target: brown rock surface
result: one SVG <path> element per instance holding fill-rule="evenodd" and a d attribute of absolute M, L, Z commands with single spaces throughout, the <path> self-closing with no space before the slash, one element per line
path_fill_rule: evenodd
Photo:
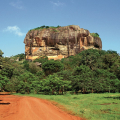
<path fill-rule="evenodd" d="M 33 60 L 37 58 L 41 55 L 44 56 L 48 56 L 48 59 L 62 59 L 62 58 L 77 54 L 83 50 L 90 49 L 90 48 L 97 49 L 102 49 L 102 42 L 100 38 L 98 37 L 93 37 L 88 30 L 83 29 L 76 25 L 69 25 L 71 26 L 67 26 L 55 28 L 47 28 L 35 30 L 31 30 L 27 33 L 25 38 L 24 41 L 25 45 L 25 49 L 26 59 L 31 59 Z"/>

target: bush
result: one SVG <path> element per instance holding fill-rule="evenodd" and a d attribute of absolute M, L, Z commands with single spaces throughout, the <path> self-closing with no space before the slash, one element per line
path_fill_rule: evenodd
<path fill-rule="evenodd" d="M 99 34 L 97 33 L 90 33 L 90 35 L 94 37 L 98 37 L 99 39 Z"/>

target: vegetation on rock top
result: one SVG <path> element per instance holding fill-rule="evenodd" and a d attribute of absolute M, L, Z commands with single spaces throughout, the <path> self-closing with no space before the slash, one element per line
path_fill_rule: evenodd
<path fill-rule="evenodd" d="M 43 30 L 42 29 L 55 28 L 62 27 L 58 25 L 57 27 L 52 26 L 48 26 L 42 25 L 44 26 L 38 27 L 30 30 L 28 31 L 37 30 L 41 30 L 39 29 Z"/>
<path fill-rule="evenodd" d="M 39 27 L 29 30 L 29 32 L 33 31 L 34 30 L 41 30 L 51 28 L 53 28 L 52 32 L 53 31 L 54 32 L 58 32 L 58 30 L 53 29 L 56 28 L 62 27 L 58 25 L 57 27 L 52 26 L 48 26 L 42 25 L 44 26 Z M 99 39 L 99 34 L 97 33 L 90 33 L 90 35 L 94 37 L 98 37 Z M 69 24 L 68 26 L 70 26 Z"/>
<path fill-rule="evenodd" d="M 94 37 L 98 37 L 99 39 L 99 34 L 97 33 L 90 33 L 90 35 Z"/>

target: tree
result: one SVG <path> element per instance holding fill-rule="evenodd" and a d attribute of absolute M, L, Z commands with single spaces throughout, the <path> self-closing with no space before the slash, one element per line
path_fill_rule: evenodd
<path fill-rule="evenodd" d="M 1 58 L 3 54 L 4 54 L 0 48 L 0 56 Z"/>
<path fill-rule="evenodd" d="M 92 70 L 95 69 L 95 64 L 100 57 L 99 50 L 90 49 L 83 51 L 80 53 L 78 54 L 82 56 L 79 62 L 79 65 L 84 65 L 89 66 Z"/>
<path fill-rule="evenodd" d="M 95 32 L 96 36 L 100 36 L 98 35 L 100 34 L 96 33 Z"/>
<path fill-rule="evenodd" d="M 109 54 L 114 54 L 112 53 L 117 54 L 117 51 L 111 50 L 107 50 L 108 55 Z"/>
<path fill-rule="evenodd" d="M 42 26 L 41 27 L 41 28 L 45 28 L 45 25 L 44 25 Z"/>
<path fill-rule="evenodd" d="M 43 81 L 43 85 L 41 86 L 45 86 L 43 88 L 44 91 L 48 91 L 52 93 L 53 95 L 55 91 L 56 92 L 57 92 L 58 95 L 60 90 L 61 92 L 62 90 L 62 95 L 65 87 L 67 89 L 71 87 L 70 85 L 71 81 L 65 81 L 64 82 L 63 77 L 58 76 L 57 74 L 52 74 L 54 75 L 50 75 L 45 79 Z"/>
<path fill-rule="evenodd" d="M 81 67 L 76 67 L 73 72 L 73 77 L 74 75 L 72 82 L 72 86 L 73 88 L 76 92 L 81 89 L 82 91 L 82 88 L 84 93 L 86 90 L 93 89 L 93 87 L 92 87 L 94 83 L 94 79 L 92 78 L 94 78 L 92 70 L 87 66 L 83 65 L 79 66 Z"/>
<path fill-rule="evenodd" d="M 33 82 L 38 81 L 38 77 L 35 77 L 32 73 L 28 72 L 25 72 L 25 73 L 19 76 L 18 78 L 19 82 L 17 84 L 17 91 L 20 91 L 22 93 L 27 93 L 25 92 L 30 93 L 31 91 L 32 89 L 33 91 L 35 84 L 35 83 Z M 38 83 L 37 82 L 37 84 L 38 84 Z"/>
<path fill-rule="evenodd" d="M 64 67 L 63 64 L 59 61 L 50 60 L 48 61 L 44 63 L 43 62 L 42 68 L 44 71 L 46 75 L 52 74 L 60 71 L 63 70 Z"/>
<path fill-rule="evenodd" d="M 31 62 L 30 64 L 29 62 L 29 71 L 34 74 L 36 74 L 39 70 L 40 72 L 40 67 L 38 67 L 35 63 Z"/>
<path fill-rule="evenodd" d="M 43 79 L 45 77 L 45 73 L 43 71 L 39 71 L 36 73 L 36 77 L 37 75 L 39 79 Z"/>
<path fill-rule="evenodd" d="M 115 90 L 118 86 L 118 85 L 120 82 L 117 78 L 115 74 L 114 73 L 110 73 L 109 71 L 102 69 L 98 69 L 95 71 L 95 75 L 98 80 L 97 80 L 95 84 L 97 85 L 98 83 L 98 87 L 100 91 L 104 91 L 104 93 L 107 89 L 108 91 L 110 87 L 112 91 L 116 91 Z"/>
<path fill-rule="evenodd" d="M 5 76 L 11 79 L 12 75 L 13 75 L 14 67 L 11 65 L 7 63 L 3 63 L 3 66 L 1 71 L 0 72 L 1 75 L 4 76 Z"/>
<path fill-rule="evenodd" d="M 20 60 L 25 59 L 25 55 L 26 54 L 23 53 L 19 54 L 19 60 L 22 61 Z"/>
<path fill-rule="evenodd" d="M 29 71 L 29 65 L 28 61 L 25 60 L 23 63 L 24 64 L 24 68 L 28 71 Z"/>
<path fill-rule="evenodd" d="M 117 54 L 113 53 L 111 54 L 107 54 L 103 56 L 102 57 L 102 63 L 106 64 L 105 65 L 105 67 L 103 65 L 103 70 L 104 68 L 106 69 L 110 69 L 116 61 L 118 58 L 119 60 L 119 56 Z"/>
<path fill-rule="evenodd" d="M 46 26 L 46 28 L 49 28 L 49 26 Z"/>
<path fill-rule="evenodd" d="M 0 91 L 6 90 L 5 89 L 5 87 L 9 80 L 6 76 L 2 76 L 0 73 Z"/>

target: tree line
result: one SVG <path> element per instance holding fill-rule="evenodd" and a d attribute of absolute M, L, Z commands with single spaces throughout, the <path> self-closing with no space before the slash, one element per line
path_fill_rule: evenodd
<path fill-rule="evenodd" d="M 87 49 L 89 50 L 85 50 L 80 53 L 76 54 L 75 56 L 71 56 L 67 58 L 63 58 L 62 60 L 48 60 L 47 56 L 40 56 L 32 62 L 25 60 L 25 55 L 23 54 L 19 54 L 15 56 L 19 57 L 21 56 L 21 57 L 20 61 L 15 61 L 11 61 L 11 58 L 4 57 L 1 55 L 5 54 L 0 50 L 0 91 L 7 91 L 21 93 L 23 94 L 28 93 L 35 93 L 40 94 L 38 93 L 49 94 L 63 94 L 67 91 L 72 91 L 75 93 L 81 92 L 84 93 L 91 93 L 95 92 L 99 93 L 108 92 L 120 92 L 120 58 L 119 54 L 115 51 L 110 50 L 104 51 L 105 50 Z M 42 63 L 42 67 L 37 66 L 35 63 L 36 62 Z M 21 60 L 22 60 L 24 61 L 22 63 Z"/>

